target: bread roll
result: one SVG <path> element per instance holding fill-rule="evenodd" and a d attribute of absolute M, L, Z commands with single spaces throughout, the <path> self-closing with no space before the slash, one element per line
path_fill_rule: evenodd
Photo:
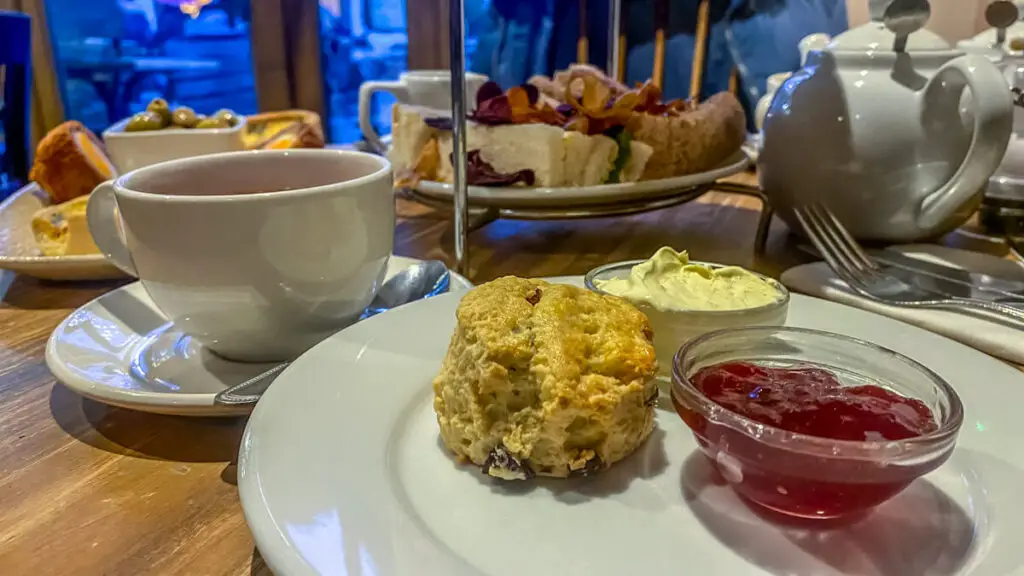
<path fill-rule="evenodd" d="M 95 135 L 78 121 L 68 121 L 51 130 L 39 143 L 29 178 L 36 182 L 50 197 L 54 204 L 59 204 L 90 193 L 101 183 L 116 176 L 116 170 L 106 154 L 102 145 Z"/>

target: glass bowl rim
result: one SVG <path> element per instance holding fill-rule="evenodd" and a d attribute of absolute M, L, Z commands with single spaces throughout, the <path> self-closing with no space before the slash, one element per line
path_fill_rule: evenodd
<path fill-rule="evenodd" d="M 779 298 L 769 303 L 754 307 L 726 310 L 698 310 L 692 309 L 674 310 L 663 310 L 667 313 L 691 315 L 705 315 L 709 317 L 724 318 L 753 313 L 764 313 L 784 309 L 788 306 L 791 298 L 790 292 L 780 281 L 760 273 L 753 271 L 741 266 L 706 261 L 690 260 L 689 263 L 703 266 L 713 269 L 718 269 L 730 267 L 738 267 L 754 275 L 774 288 L 779 294 Z M 647 302 L 636 302 L 624 297 L 615 295 L 598 288 L 594 282 L 597 276 L 608 271 L 624 268 L 630 269 L 635 266 L 646 261 L 645 259 L 637 259 L 608 263 L 591 269 L 584 277 L 584 286 L 589 290 L 598 294 L 626 299 L 632 304 L 656 308 Z"/>
<path fill-rule="evenodd" d="M 718 425 L 724 425 L 759 442 L 787 451 L 840 459 L 866 459 L 877 460 L 879 454 L 908 455 L 908 450 L 925 449 L 955 439 L 962 425 L 964 414 L 962 402 L 956 391 L 945 379 L 923 364 L 895 350 L 855 337 L 822 330 L 785 326 L 749 326 L 716 330 L 697 337 L 682 345 L 673 358 L 671 395 L 676 402 L 680 388 L 695 397 L 705 418 L 711 419 Z M 863 441 L 832 439 L 793 432 L 755 421 L 714 402 L 682 376 L 680 366 L 684 356 L 697 346 L 725 335 L 758 332 L 769 333 L 784 332 L 831 340 L 881 353 L 920 372 L 936 386 L 949 403 L 949 414 L 933 432 L 900 440 L 877 440 Z M 712 418 L 707 415 L 708 408 L 721 414 Z M 835 454 L 835 448 L 840 448 L 849 453 Z M 758 434 L 751 433 L 751 429 L 759 430 Z"/>

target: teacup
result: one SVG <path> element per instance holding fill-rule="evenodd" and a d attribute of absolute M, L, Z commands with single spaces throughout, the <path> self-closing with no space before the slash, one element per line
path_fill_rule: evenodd
<path fill-rule="evenodd" d="M 373 93 L 379 91 L 389 92 L 402 104 L 426 108 L 450 114 L 451 104 L 451 73 L 447 70 L 415 70 L 402 73 L 397 81 L 373 81 L 365 82 L 360 86 L 359 99 L 359 121 L 361 132 L 367 141 L 381 150 L 386 149 L 380 137 L 374 129 L 371 120 L 371 101 Z M 467 72 L 465 76 L 466 82 L 466 99 L 468 111 L 475 109 L 477 91 L 489 78 L 484 75 Z"/>
<path fill-rule="evenodd" d="M 381 286 L 393 245 L 395 216 L 390 165 L 383 157 L 351 151 L 309 149 L 226 153 L 176 160 L 138 169 L 99 186 L 90 197 L 87 215 L 91 234 L 108 259 L 124 271 L 139 278 L 155 304 L 181 330 L 221 356 L 237 361 L 282 361 L 292 359 L 341 328 L 357 320 Z"/>

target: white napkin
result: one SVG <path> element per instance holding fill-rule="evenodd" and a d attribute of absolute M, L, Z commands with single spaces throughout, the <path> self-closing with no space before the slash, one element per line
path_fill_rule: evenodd
<path fill-rule="evenodd" d="M 825 262 L 817 262 L 792 268 L 781 274 L 782 283 L 794 291 L 835 301 L 870 311 L 909 323 L 945 336 L 1010 362 L 1024 365 L 1024 332 L 1004 325 L 973 316 L 946 311 L 909 309 L 885 305 L 854 294 L 846 284 L 836 276 Z M 1024 267 L 1014 262 L 986 254 L 932 245 L 908 245 L 896 248 L 905 255 L 955 267 L 1024 281 Z"/>

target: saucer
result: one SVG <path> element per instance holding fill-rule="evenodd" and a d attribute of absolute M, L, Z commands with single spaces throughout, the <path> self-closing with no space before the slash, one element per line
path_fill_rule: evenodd
<path fill-rule="evenodd" d="M 263 372 L 278 363 L 236 363 L 216 356 L 193 339 L 177 330 L 157 308 L 139 281 L 103 295 L 74 311 L 52 332 L 46 347 L 46 363 L 56 379 L 72 390 L 90 399 L 110 405 L 153 413 L 189 416 L 228 416 L 248 413 L 252 408 L 214 405 L 214 396 L 218 392 Z M 416 263 L 415 259 L 393 256 L 388 264 L 387 278 Z M 468 279 L 451 272 L 451 287 L 459 291 L 473 286 Z"/>

